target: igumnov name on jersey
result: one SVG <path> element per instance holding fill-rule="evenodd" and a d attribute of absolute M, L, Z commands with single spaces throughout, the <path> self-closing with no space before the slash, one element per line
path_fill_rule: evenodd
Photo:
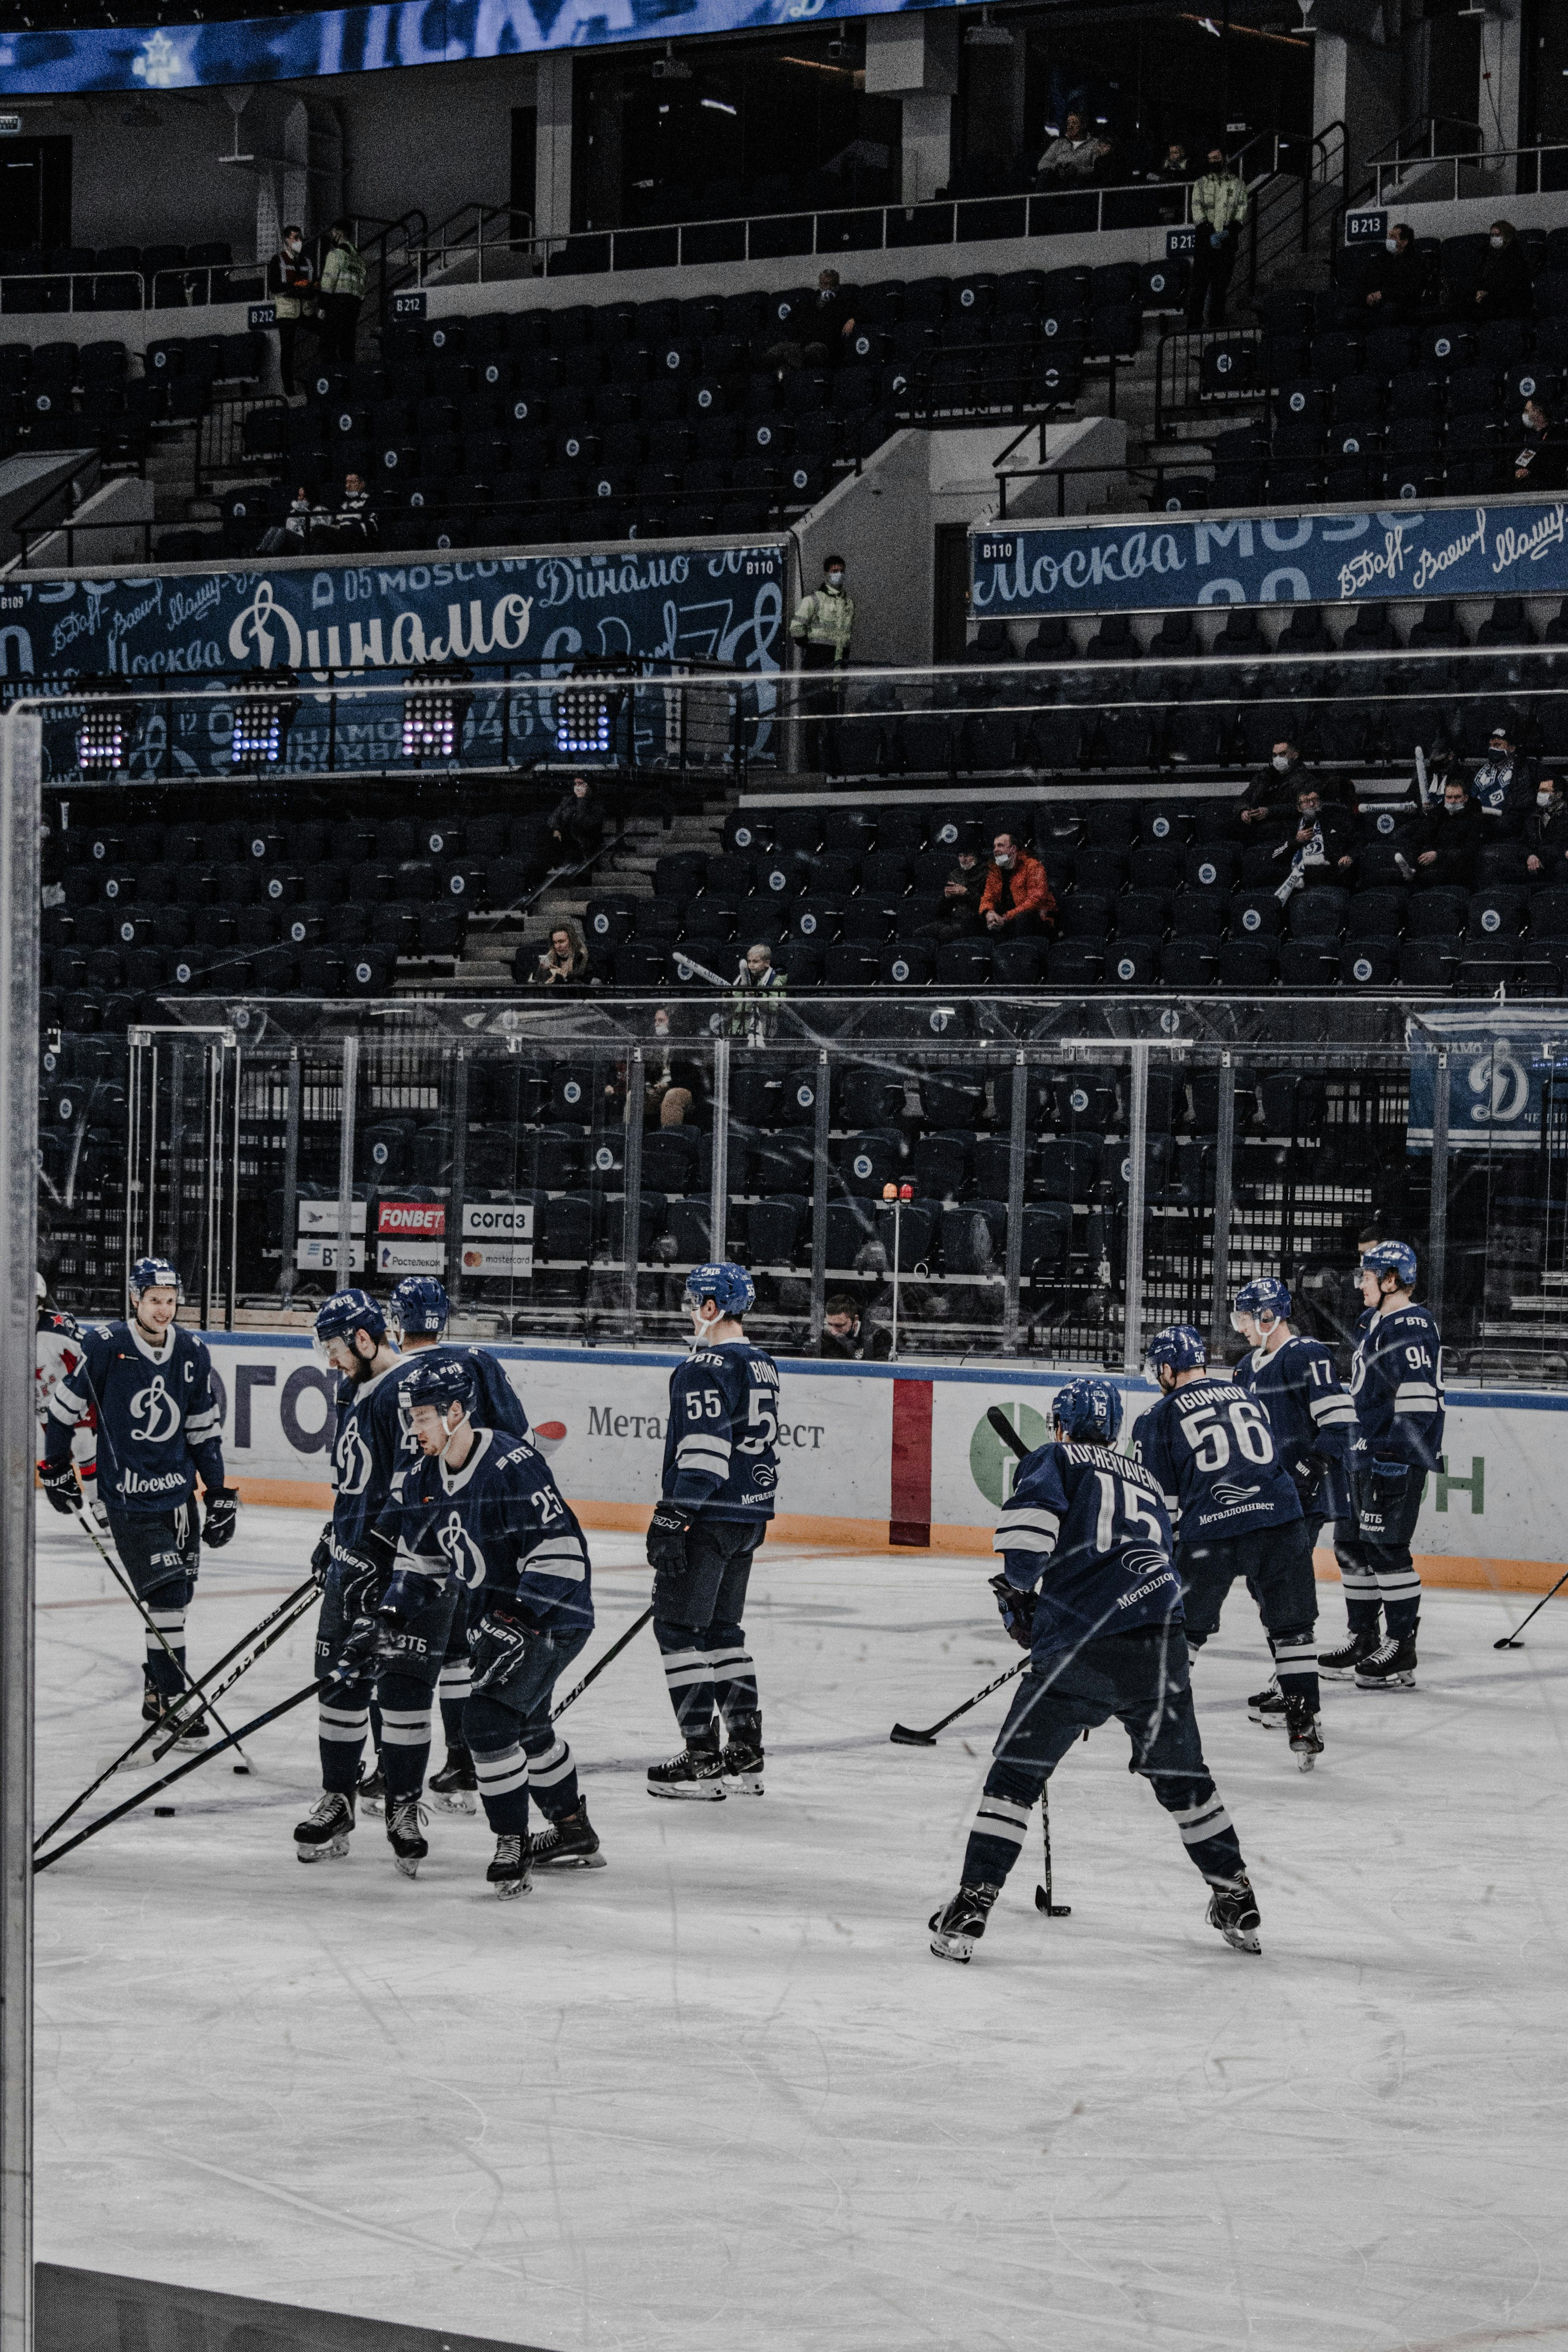
<path fill-rule="evenodd" d="M 1184 1546 L 1205 1537 L 1218 1539 L 1299 1519 L 1304 1516 L 1295 1486 L 1282 1465 L 1266 1412 L 1228 1377 L 1186 1384 L 1165 1394 L 1136 1424 L 1132 1441 L 1139 1459 L 1152 1472 Z"/>
<path fill-rule="evenodd" d="M 363 1381 L 342 1381 L 336 1398 L 337 1427 L 332 1451 L 334 1496 L 331 1541 L 334 1557 L 362 1557 L 364 1542 L 388 1500 L 393 1475 L 401 1457 L 405 1439 L 397 1381 L 408 1367 L 400 1357 L 388 1370 Z"/>
<path fill-rule="evenodd" d="M 1181 1587 L 1171 1565 L 1171 1526 L 1154 1477 L 1139 1463 L 1107 1444 L 1052 1442 L 1026 1456 L 996 1528 L 993 1549 L 1004 1555 L 1007 1580 L 1024 1591 L 1039 1584 L 1032 1645 L 1035 1655 L 1076 1646 L 1087 1640 L 1182 1617 Z"/>
<path fill-rule="evenodd" d="M 1353 1456 L 1358 1470 L 1382 1461 L 1436 1470 L 1442 1449 L 1445 1420 L 1438 1329 L 1427 1308 L 1414 1304 L 1373 1316 L 1359 1336 L 1352 1359 L 1351 1393 L 1358 1418 Z"/>
<path fill-rule="evenodd" d="M 381 1528 L 397 1542 L 396 1576 L 419 1575 L 443 1581 L 450 1575 L 477 1594 L 481 1606 L 496 1601 L 518 1611 L 539 1631 L 570 1632 L 593 1623 L 590 1564 L 581 1528 L 542 1456 L 527 1440 L 516 1441 L 482 1428 L 461 1468 L 452 1473 L 443 1460 L 425 1458 L 398 1471 Z"/>
<path fill-rule="evenodd" d="M 1271 1352 L 1261 1347 L 1248 1352 L 1233 1370 L 1235 1383 L 1255 1396 L 1266 1412 L 1281 1457 L 1288 1465 L 1313 1453 L 1328 1464 L 1313 1497 L 1326 1517 L 1343 1517 L 1350 1508 L 1347 1480 L 1356 1424 L 1355 1405 L 1340 1383 L 1331 1349 L 1321 1340 L 1294 1333 Z"/>
<path fill-rule="evenodd" d="M 172 1325 L 162 1349 L 155 1349 L 132 1324 L 118 1321 L 85 1328 L 79 1360 L 54 1386 L 46 1425 L 46 1459 L 52 1464 L 69 1460 L 73 1428 L 94 1404 L 99 1412 L 99 1491 L 104 1502 L 130 1513 L 167 1511 L 185 1504 L 194 1493 L 198 1471 L 205 1487 L 215 1490 L 224 1485 L 219 1415 L 206 1345 L 185 1329 Z"/>
<path fill-rule="evenodd" d="M 712 1517 L 763 1522 L 773 1517 L 777 1485 L 778 1370 L 765 1350 L 744 1339 L 700 1345 L 672 1372 L 661 1495 Z"/>

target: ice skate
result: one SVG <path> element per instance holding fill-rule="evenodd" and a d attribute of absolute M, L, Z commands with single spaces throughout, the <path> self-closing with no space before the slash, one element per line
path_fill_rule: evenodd
<path fill-rule="evenodd" d="M 722 1760 L 715 1738 L 711 1742 L 692 1743 L 672 1759 L 649 1769 L 647 1778 L 649 1794 L 668 1799 L 720 1801 L 725 1798 Z"/>
<path fill-rule="evenodd" d="M 1356 1687 L 1363 1689 L 1415 1688 L 1415 1672 L 1417 1663 L 1415 1639 L 1413 1633 L 1403 1638 L 1386 1637 L 1356 1664 L 1354 1677 Z"/>
<path fill-rule="evenodd" d="M 1206 1916 L 1208 1923 L 1218 1930 L 1232 1948 L 1258 1955 L 1261 1949 L 1259 1934 L 1260 1914 L 1245 1870 L 1235 1882 L 1211 1883 L 1211 1896 Z"/>
<path fill-rule="evenodd" d="M 368 1773 L 363 1769 L 358 1792 L 359 1803 L 367 1814 L 377 1818 L 384 1812 L 386 1801 L 385 1784 L 379 1754 Z"/>
<path fill-rule="evenodd" d="M 983 1937 L 988 1915 L 1001 1891 L 999 1886 L 963 1885 L 942 1910 L 932 1915 L 928 1924 L 932 1934 L 930 1948 L 932 1954 L 965 1965 L 970 1959 L 975 1943 Z"/>
<path fill-rule="evenodd" d="M 471 1815 L 477 1811 L 477 1780 L 468 1749 L 459 1745 L 448 1748 L 445 1764 L 440 1771 L 432 1776 L 428 1783 L 429 1793 L 438 1808 L 455 1813 Z"/>
<path fill-rule="evenodd" d="M 1379 1635 L 1375 1629 L 1367 1629 L 1350 1635 L 1344 1643 L 1326 1653 L 1318 1654 L 1318 1668 L 1320 1675 L 1346 1679 L 1351 1678 L 1359 1665 L 1379 1646 Z"/>
<path fill-rule="evenodd" d="M 406 1878 L 415 1879 L 419 1864 L 427 1855 L 428 1846 L 423 1833 L 423 1823 L 426 1817 L 425 1809 L 415 1797 L 387 1799 L 385 1819 L 386 1833 L 396 1868 Z"/>
<path fill-rule="evenodd" d="M 306 1820 L 297 1825 L 294 1833 L 298 1859 L 306 1864 L 347 1854 L 349 1836 L 355 1824 L 354 1798 L 336 1791 L 324 1791 Z"/>
<path fill-rule="evenodd" d="M 529 1836 L 529 1860 L 531 1867 L 542 1870 L 598 1869 L 606 1866 L 599 1841 L 588 1819 L 585 1805 L 581 1801 L 573 1811 L 547 1824 Z"/>
<path fill-rule="evenodd" d="M 1279 1728 L 1286 1719 L 1286 1700 L 1276 1678 L 1265 1687 L 1250 1696 L 1247 1704 L 1251 1719 L 1268 1727 Z"/>
<path fill-rule="evenodd" d="M 177 1719 L 178 1701 L 172 1703 L 167 1712 L 170 1718 L 170 1728 L 174 1731 L 174 1747 L 175 1752 L 195 1752 L 205 1748 L 211 1738 L 211 1728 L 204 1714 L 198 1711 L 182 1720 Z"/>
<path fill-rule="evenodd" d="M 495 1854 L 487 1870 L 487 1883 L 495 1887 L 499 1899 L 506 1901 L 514 1899 L 531 1891 L 530 1860 L 523 1853 L 524 1838 L 520 1834 L 500 1834 L 497 1839 Z"/>
<path fill-rule="evenodd" d="M 1305 1699 L 1292 1696 L 1284 1701 L 1284 1723 L 1289 1734 L 1289 1750 L 1302 1771 L 1311 1771 L 1317 1759 L 1325 1749 L 1320 1717 Z"/>
<path fill-rule="evenodd" d="M 738 1715 L 728 1727 L 729 1735 L 721 1760 L 726 1789 L 736 1793 L 763 1794 L 764 1754 L 762 1742 L 762 1721 L 760 1713 L 753 1711 Z"/>

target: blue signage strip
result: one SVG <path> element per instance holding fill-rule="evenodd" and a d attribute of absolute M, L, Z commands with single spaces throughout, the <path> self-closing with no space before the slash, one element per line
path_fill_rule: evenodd
<path fill-rule="evenodd" d="M 1517 500 L 1492 507 L 1411 505 L 1373 514 L 1340 511 L 1242 516 L 1209 512 L 1028 528 L 976 528 L 970 535 L 972 613 L 976 619 L 1100 611 L 1158 611 L 1216 604 L 1260 605 L 1289 602 L 1359 604 L 1405 598 L 1568 593 L 1568 538 L 1564 502 Z"/>

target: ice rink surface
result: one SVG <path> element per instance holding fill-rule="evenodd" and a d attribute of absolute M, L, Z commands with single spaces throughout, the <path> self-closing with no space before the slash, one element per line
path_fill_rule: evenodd
<path fill-rule="evenodd" d="M 363 1819 L 347 1860 L 301 1869 L 289 1833 L 319 1788 L 312 1706 L 258 1736 L 249 1780 L 215 1761 L 175 1790 L 176 1818 L 132 1814 L 37 1881 L 38 2257 L 492 2336 L 532 2347 L 682 2352 L 1351 2352 L 1568 2343 L 1563 1802 L 1568 1599 L 1552 1603 L 1515 1654 L 1490 1648 L 1529 1601 L 1428 1595 L 1415 1694 L 1325 1693 L 1326 1758 L 1306 1777 L 1244 1709 L 1265 1654 L 1246 1595 L 1234 1594 L 1195 1685 L 1209 1761 L 1237 1824 L 1263 1906 L 1263 1957 L 1234 1954 L 1204 1922 L 1204 1887 L 1111 1727 L 1075 1749 L 1051 1783 L 1057 1892 L 1071 1918 L 1040 1919 L 1033 1841 L 967 1969 L 929 1957 L 926 1917 L 951 1890 L 1005 1693 L 924 1752 L 889 1745 L 892 1721 L 929 1722 L 1010 1663 L 977 1558 L 842 1555 L 769 1545 L 748 1612 L 769 1736 L 767 1796 L 709 1806 L 650 1801 L 641 1773 L 678 1746 L 650 1633 L 641 1635 L 566 1719 L 609 1867 L 544 1882 L 510 1906 L 486 1893 L 484 1824 L 436 1812 L 417 1883 L 393 1872 L 380 1820 Z M 133 1735 L 140 1688 L 139 1629 L 81 1534 L 41 1511 L 38 1819 L 45 1822 Z M 319 1518 L 255 1508 L 202 1574 L 190 1639 L 198 1671 L 300 1579 Z M 596 1655 L 647 1601 L 639 1538 L 599 1534 Z M 310 1678 L 309 1619 L 233 1694 L 237 1724 Z M 1326 1634 L 1343 1622 L 1333 1586 L 1321 1588 Z"/>

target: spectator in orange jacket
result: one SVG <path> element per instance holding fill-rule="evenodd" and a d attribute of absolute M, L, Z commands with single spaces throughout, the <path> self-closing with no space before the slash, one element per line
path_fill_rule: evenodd
<path fill-rule="evenodd" d="M 1056 907 L 1043 863 L 1021 850 L 1008 832 L 1001 832 L 994 836 L 993 859 L 979 904 L 983 925 L 994 936 L 1035 936 L 1046 933 L 1050 924 Z"/>

